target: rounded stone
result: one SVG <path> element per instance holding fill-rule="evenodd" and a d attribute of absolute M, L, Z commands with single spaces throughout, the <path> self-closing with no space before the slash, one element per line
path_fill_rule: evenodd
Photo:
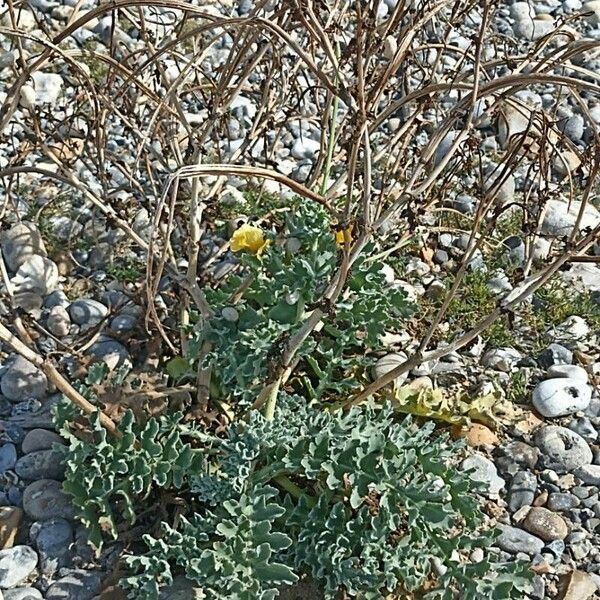
<path fill-rule="evenodd" d="M 532 534 L 547 542 L 554 540 L 562 540 L 568 535 L 569 531 L 566 523 L 561 516 L 543 507 L 532 507 L 527 514 L 522 523 L 522 527 L 527 531 Z"/>
<path fill-rule="evenodd" d="M 47 255 L 41 235 L 35 224 L 30 222 L 21 222 L 1 234 L 0 239 L 2 247 L 2 252 L 7 264 L 9 270 L 15 272 L 27 259 L 33 255 L 47 256 Z"/>
<path fill-rule="evenodd" d="M 566 428 L 558 426 L 547 426 L 537 431 L 535 435 L 535 443 L 541 452 L 541 460 L 544 467 L 560 473 L 569 473 L 580 467 L 591 463 L 593 457 L 591 449 L 585 440 L 576 433 Z"/>
<path fill-rule="evenodd" d="M 397 352 L 395 353 L 391 353 L 378 359 L 374 366 L 372 368 L 372 378 L 375 380 L 385 375 L 401 364 L 405 362 L 408 358 L 406 354 L 402 352 Z M 408 372 L 405 372 L 394 379 L 394 383 L 396 386 L 400 386 L 404 383 L 408 376 Z"/>
<path fill-rule="evenodd" d="M 9 470 L 13 469 L 17 461 L 17 455 L 16 446 L 12 443 L 5 443 L 0 449 L 0 473 L 3 473 Z"/>
<path fill-rule="evenodd" d="M 71 322 L 69 314 L 65 308 L 61 306 L 54 306 L 51 310 L 47 319 L 47 326 L 49 331 L 54 335 L 58 337 L 63 337 L 69 334 Z"/>
<path fill-rule="evenodd" d="M 48 384 L 46 375 L 26 359 L 17 355 L 2 376 L 0 383 L 0 388 L 3 395 L 11 401 L 20 401 L 29 398 L 41 399 L 46 395 Z"/>
<path fill-rule="evenodd" d="M 568 493 L 564 493 L 554 492 L 549 495 L 547 503 L 547 509 L 554 511 L 565 511 L 575 508 L 580 505 L 580 500 L 575 495 Z"/>
<path fill-rule="evenodd" d="M 46 574 L 51 574 L 57 571 L 58 569 L 69 565 L 71 558 L 70 546 L 73 541 L 73 530 L 70 524 L 67 520 L 60 518 L 56 518 L 47 521 L 35 522 L 30 529 L 30 538 L 34 541 L 40 556 L 40 568 Z"/>
<path fill-rule="evenodd" d="M 591 388 L 580 380 L 568 378 L 553 378 L 540 382 L 533 391 L 532 402 L 537 411 L 545 417 L 558 417 L 568 415 L 580 411 L 584 411 L 590 403 L 591 397 Z"/>
<path fill-rule="evenodd" d="M 45 520 L 57 517 L 61 517 L 67 519 L 73 519 L 75 514 L 71 499 L 63 490 L 60 482 L 52 479 L 44 479 L 34 482 L 26 487 L 23 496 L 23 508 L 27 515 L 34 520 Z"/>
<path fill-rule="evenodd" d="M 101 578 L 100 574 L 96 572 L 79 570 L 73 571 L 68 575 L 58 580 L 49 587 L 45 595 L 46 600 L 91 600 L 100 592 Z"/>
<path fill-rule="evenodd" d="M 22 545 L 0 551 L 0 588 L 10 588 L 15 586 L 19 583 L 24 580 L 33 572 L 37 565 L 38 559 L 36 552 L 28 546 Z"/>
<path fill-rule="evenodd" d="M 503 525 L 499 527 L 501 532 L 496 540 L 495 544 L 503 550 L 512 554 L 524 553 L 530 556 L 540 553 L 544 545 L 543 540 L 521 529 L 515 527 Z"/>
<path fill-rule="evenodd" d="M 4 590 L 4 600 L 43 600 L 43 597 L 40 591 L 35 588 L 29 587 L 24 588 L 13 588 L 8 590 Z"/>
<path fill-rule="evenodd" d="M 463 460 L 460 466 L 462 471 L 470 471 L 469 478 L 473 481 L 482 483 L 486 489 L 487 493 L 493 495 L 498 494 L 505 484 L 504 480 L 499 476 L 496 467 L 492 461 L 481 455 L 476 454 Z"/>
<path fill-rule="evenodd" d="M 525 506 L 530 506 L 533 502 L 535 497 L 535 493 L 537 489 L 537 479 L 535 475 L 528 471 L 520 471 L 515 474 L 509 486 L 508 505 L 510 512 L 515 512 Z"/>
<path fill-rule="evenodd" d="M 600 465 L 593 464 L 588 464 L 582 466 L 576 470 L 574 474 L 579 479 L 585 484 L 600 487 Z"/>
<path fill-rule="evenodd" d="M 20 266 L 15 275 L 11 280 L 16 295 L 23 293 L 32 293 L 44 296 L 52 292 L 58 287 L 59 281 L 59 274 L 57 265 L 51 260 L 45 257 L 38 255 L 32 255 L 24 262 Z"/>
<path fill-rule="evenodd" d="M 104 362 L 108 367 L 110 371 L 125 364 L 130 360 L 129 353 L 124 345 L 115 340 L 109 339 L 103 339 L 93 344 L 89 349 L 89 354 L 93 356 L 96 360 Z"/>
<path fill-rule="evenodd" d="M 54 444 L 64 444 L 64 440 L 56 432 L 49 430 L 40 428 L 36 428 L 29 431 L 23 440 L 21 448 L 23 453 L 27 454 L 38 451 L 52 449 Z"/>
<path fill-rule="evenodd" d="M 108 313 L 108 308 L 102 303 L 92 299 L 83 298 L 75 301 L 69 306 L 69 313 L 72 321 L 78 325 L 90 325 L 99 323 Z"/>
<path fill-rule="evenodd" d="M 588 376 L 587 372 L 583 367 L 576 365 L 569 365 L 563 364 L 561 365 L 554 365 L 549 368 L 546 374 L 547 379 L 560 378 L 567 378 L 579 381 L 584 383 L 588 383 Z"/>
<path fill-rule="evenodd" d="M 17 462 L 15 466 L 15 472 L 23 479 L 27 480 L 50 479 L 62 479 L 64 476 L 65 468 L 63 460 L 63 454 L 59 451 L 51 449 L 46 449 L 32 452 L 24 455 Z"/>

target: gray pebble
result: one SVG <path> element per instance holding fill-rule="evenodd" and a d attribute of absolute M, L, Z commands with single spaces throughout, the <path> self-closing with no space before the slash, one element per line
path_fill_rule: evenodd
<path fill-rule="evenodd" d="M 512 554 L 516 554 L 522 552 L 530 556 L 540 553 L 544 546 L 544 542 L 536 536 L 532 535 L 521 529 L 514 527 L 505 525 L 500 527 L 501 532 L 495 543 L 501 549 Z"/>
<path fill-rule="evenodd" d="M 12 443 L 5 443 L 0 449 L 0 473 L 4 473 L 6 471 L 14 469 L 14 467 L 17 461 L 17 453 L 15 445 Z"/>
<path fill-rule="evenodd" d="M 4 600 L 43 600 L 43 597 L 40 591 L 35 588 L 29 587 L 23 588 L 14 588 L 3 591 Z"/>
<path fill-rule="evenodd" d="M 52 449 L 54 444 L 64 444 L 64 442 L 60 435 L 50 430 L 40 428 L 36 428 L 29 431 L 25 436 L 22 443 L 22 452 L 25 454 L 42 450 Z"/>
<path fill-rule="evenodd" d="M 20 356 L 16 356 L 2 375 L 0 386 L 3 395 L 10 400 L 15 402 L 31 398 L 40 399 L 46 395 L 48 386 L 46 375 L 30 362 Z"/>
<path fill-rule="evenodd" d="M 559 473 L 568 473 L 584 465 L 591 463 L 592 459 L 592 453 L 590 448 L 583 438 L 574 432 L 563 427 L 555 426 L 546 426 L 539 430 L 535 436 L 535 442 L 541 453 L 541 460 L 544 467 L 551 469 Z"/>
<path fill-rule="evenodd" d="M 93 325 L 99 323 L 108 313 L 108 308 L 103 304 L 95 300 L 83 298 L 75 301 L 69 306 L 69 313 L 73 322 L 78 325 Z"/>
<path fill-rule="evenodd" d="M 548 498 L 547 505 L 548 509 L 554 511 L 565 511 L 576 507 L 580 505 L 580 500 L 574 495 L 570 493 L 551 493 Z"/>
<path fill-rule="evenodd" d="M 572 364 L 573 358 L 573 353 L 567 348 L 559 344 L 552 343 L 543 351 L 537 357 L 538 364 L 543 368 L 548 369 L 554 365 L 567 364 Z"/>
<path fill-rule="evenodd" d="M 43 573 L 48 574 L 54 574 L 58 569 L 69 565 L 71 561 L 71 555 L 70 546 L 73 541 L 73 530 L 70 524 L 66 519 L 59 518 L 49 520 L 40 522 L 36 522 L 31 526 L 30 533 L 30 538 L 34 541 L 40 556 L 40 567 Z"/>
<path fill-rule="evenodd" d="M 101 577 L 99 573 L 90 571 L 76 570 L 52 584 L 48 589 L 45 596 L 47 600 L 90 600 L 100 592 Z"/>
<path fill-rule="evenodd" d="M 533 502 L 537 488 L 537 479 L 535 475 L 528 471 L 519 471 L 514 476 L 509 487 L 508 506 L 510 512 L 515 512 L 524 506 L 530 506 Z"/>
<path fill-rule="evenodd" d="M 43 479 L 29 484 L 26 488 L 23 495 L 23 508 L 27 515 L 34 520 L 45 520 L 58 517 L 69 519 L 73 519 L 75 514 L 71 499 L 63 490 L 60 482 L 50 479 Z"/>
<path fill-rule="evenodd" d="M 64 456 L 62 452 L 52 449 L 36 451 L 26 454 L 19 459 L 15 466 L 15 472 L 23 479 L 27 480 L 50 479 L 61 479 L 64 477 L 65 467 L 63 460 Z"/>

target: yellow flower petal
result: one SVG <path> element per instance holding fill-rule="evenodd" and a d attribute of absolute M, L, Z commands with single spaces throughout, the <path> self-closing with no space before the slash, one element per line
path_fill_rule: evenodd
<path fill-rule="evenodd" d="M 336 231 L 336 243 L 339 248 L 344 248 L 345 240 L 345 236 L 347 235 L 349 241 L 349 245 L 352 246 L 352 240 L 353 242 L 352 233 L 353 225 L 351 225 L 345 230 Z"/>
<path fill-rule="evenodd" d="M 267 244 L 263 232 L 260 228 L 247 224 L 242 224 L 233 234 L 230 241 L 230 248 L 234 253 L 243 250 L 248 250 L 254 254 L 258 254 L 263 252 Z"/>

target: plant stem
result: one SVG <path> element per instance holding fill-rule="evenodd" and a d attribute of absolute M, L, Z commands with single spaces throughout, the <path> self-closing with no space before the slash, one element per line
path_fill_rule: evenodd
<path fill-rule="evenodd" d="M 307 499 L 307 503 L 312 507 L 316 504 L 316 499 L 308 494 L 301 488 L 293 482 L 285 475 L 278 475 L 273 478 L 273 482 L 274 482 L 280 487 L 289 493 L 295 498 L 298 499 L 303 496 Z"/>

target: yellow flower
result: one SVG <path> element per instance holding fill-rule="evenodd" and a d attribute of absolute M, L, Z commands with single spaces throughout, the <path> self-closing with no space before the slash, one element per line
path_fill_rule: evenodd
<path fill-rule="evenodd" d="M 270 240 L 266 240 L 263 232 L 260 228 L 247 224 L 242 224 L 233 234 L 230 241 L 230 248 L 234 253 L 242 250 L 246 250 L 256 255 L 260 258 L 270 243 Z"/>
<path fill-rule="evenodd" d="M 339 248 L 344 248 L 345 240 L 345 236 L 347 235 L 350 247 L 352 244 L 353 239 L 352 236 L 353 225 L 351 224 L 346 230 L 342 230 L 336 231 L 336 243 Z"/>

